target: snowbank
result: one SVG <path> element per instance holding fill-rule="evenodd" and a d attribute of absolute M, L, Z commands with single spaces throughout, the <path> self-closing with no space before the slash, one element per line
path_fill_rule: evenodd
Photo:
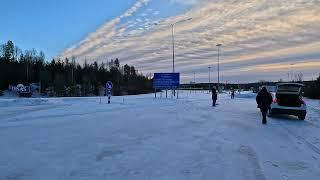
<path fill-rule="evenodd" d="M 319 163 L 320 155 L 320 112 L 309 107 L 306 121 L 300 121 L 290 116 L 282 116 L 270 118 L 264 127 L 261 123 L 261 115 L 254 100 L 255 94 L 247 92 L 238 93 L 235 99 L 230 99 L 230 94 L 219 94 L 218 102 L 219 106 L 211 107 L 211 93 L 181 91 L 179 95 L 180 99 L 162 98 L 155 99 L 153 94 L 134 96 L 112 97 L 112 104 L 108 105 L 104 96 L 100 105 L 100 97 L 80 98 L 0 99 L 1 108 L 0 113 L 0 179 L 47 180 L 64 179 L 72 180 L 85 179 L 116 179 L 127 180 L 156 179 L 163 180 L 167 179 L 182 180 L 214 179 L 225 180 L 233 179 L 242 180 L 288 179 L 303 180 L 318 180 L 320 169 Z M 310 106 L 318 108 L 318 101 L 307 101 Z M 10 106 L 3 107 L 7 102 Z"/>
<path fill-rule="evenodd" d="M 256 95 L 258 94 L 254 93 L 253 93 L 249 91 L 245 91 L 238 93 L 237 91 L 235 94 L 235 98 L 250 98 L 248 99 L 256 98 Z"/>

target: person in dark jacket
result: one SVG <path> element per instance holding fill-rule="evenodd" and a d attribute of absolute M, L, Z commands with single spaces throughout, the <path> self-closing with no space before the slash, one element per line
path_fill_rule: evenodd
<path fill-rule="evenodd" d="M 231 91 L 231 99 L 234 99 L 235 97 L 235 90 L 233 88 Z"/>
<path fill-rule="evenodd" d="M 268 110 L 269 110 L 273 99 L 271 95 L 267 90 L 266 87 L 263 87 L 258 93 L 256 97 L 256 101 L 258 105 L 258 108 L 260 108 L 262 114 L 263 120 L 262 118 L 262 123 L 265 124 L 267 123 L 267 119 L 266 118 Z"/>
<path fill-rule="evenodd" d="M 213 102 L 212 106 L 215 106 L 216 105 L 217 97 L 217 93 L 215 88 L 212 88 L 212 102 Z"/>

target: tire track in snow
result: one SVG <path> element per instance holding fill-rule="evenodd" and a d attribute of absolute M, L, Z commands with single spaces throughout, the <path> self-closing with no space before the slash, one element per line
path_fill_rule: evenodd
<path fill-rule="evenodd" d="M 311 150 L 319 155 L 320 155 L 320 148 L 319 148 L 315 145 L 307 140 L 301 136 L 300 136 L 293 132 L 288 128 L 280 123 L 279 125 L 284 129 L 292 136 L 296 138 L 297 140 L 301 141 Z"/>
<path fill-rule="evenodd" d="M 9 118 L 15 117 L 21 115 L 21 114 L 25 115 L 27 114 L 31 114 L 35 112 L 57 108 L 65 106 L 69 106 L 67 105 L 60 104 L 58 105 L 45 105 L 40 107 L 32 106 L 27 106 L 22 109 L 16 110 L 5 111 L 5 112 L 0 114 L 0 116 L 6 120 Z"/>
<path fill-rule="evenodd" d="M 253 148 L 252 148 L 249 146 L 241 145 L 238 151 L 242 154 L 246 156 L 247 157 L 249 162 L 252 167 L 253 172 L 252 172 L 256 180 L 266 180 L 266 178 L 262 171 L 261 167 L 260 166 L 259 161 L 257 157 L 256 153 Z"/>

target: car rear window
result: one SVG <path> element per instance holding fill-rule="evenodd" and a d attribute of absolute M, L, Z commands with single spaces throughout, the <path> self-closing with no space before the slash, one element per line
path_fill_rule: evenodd
<path fill-rule="evenodd" d="M 286 86 L 278 86 L 278 92 L 299 92 L 301 88 L 300 86 L 288 85 L 284 85 Z"/>

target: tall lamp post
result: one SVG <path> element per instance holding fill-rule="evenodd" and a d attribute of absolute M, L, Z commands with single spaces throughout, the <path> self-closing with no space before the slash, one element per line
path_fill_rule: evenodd
<path fill-rule="evenodd" d="M 172 38 L 172 71 L 174 74 L 175 70 L 175 43 L 174 32 L 174 28 L 176 24 L 192 20 L 192 18 L 186 18 L 188 19 L 184 19 L 171 24 L 170 23 L 171 28 Z M 155 23 L 152 25 L 161 25 L 161 23 L 159 24 L 160 23 Z M 174 97 L 175 95 L 175 89 L 174 91 Z"/>
<path fill-rule="evenodd" d="M 218 48 L 218 92 L 220 92 L 220 48 L 222 45 L 223 44 L 218 44 L 216 45 Z"/>
<path fill-rule="evenodd" d="M 187 18 L 189 19 L 184 19 L 171 24 L 172 36 L 172 64 L 173 74 L 175 71 L 175 44 L 174 31 L 174 27 L 176 24 L 192 20 L 192 18 Z M 174 97 L 175 95 L 175 89 L 174 91 Z"/>
<path fill-rule="evenodd" d="M 211 83 L 210 85 L 211 81 L 211 67 L 209 65 L 208 69 L 209 75 L 209 93 L 211 89 Z"/>
<path fill-rule="evenodd" d="M 193 82 L 194 86 L 194 92 L 196 88 L 196 72 L 194 72 L 194 78 Z"/>

